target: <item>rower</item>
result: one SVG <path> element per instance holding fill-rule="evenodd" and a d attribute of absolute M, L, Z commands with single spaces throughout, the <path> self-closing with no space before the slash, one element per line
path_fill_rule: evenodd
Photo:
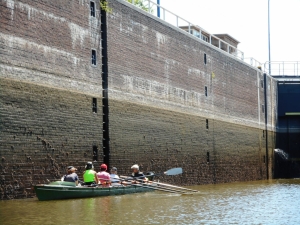
<path fill-rule="evenodd" d="M 95 170 L 94 172 L 94 167 L 92 162 L 87 162 L 86 166 L 85 167 L 86 170 L 84 171 L 83 175 L 84 183 L 85 185 L 98 184 L 98 180 Z"/>
<path fill-rule="evenodd" d="M 134 164 L 131 168 L 133 172 L 131 176 L 131 177 L 135 179 L 135 181 L 131 182 L 134 183 L 140 183 L 136 181 L 137 179 L 139 180 L 143 180 L 145 182 L 148 180 L 143 173 L 139 171 L 139 166 L 136 164 Z"/>
<path fill-rule="evenodd" d="M 110 174 L 106 172 L 107 169 L 107 165 L 105 164 L 101 164 L 100 168 L 100 172 L 99 172 L 96 174 L 99 182 L 101 183 L 102 187 L 109 187 L 110 181 Z"/>
<path fill-rule="evenodd" d="M 116 186 L 120 185 L 120 178 L 117 174 L 117 169 L 116 167 L 112 167 L 110 171 L 111 184 L 112 186 Z"/>
<path fill-rule="evenodd" d="M 78 179 L 79 180 L 78 176 L 75 172 L 77 169 L 73 166 L 68 166 L 67 171 L 68 174 L 67 174 L 62 177 L 62 181 L 71 182 L 75 182 L 77 187 L 78 183 Z"/>

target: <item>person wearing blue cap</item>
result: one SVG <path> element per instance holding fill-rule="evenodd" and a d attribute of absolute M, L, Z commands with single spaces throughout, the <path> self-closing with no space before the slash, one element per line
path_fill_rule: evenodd
<path fill-rule="evenodd" d="M 117 174 L 117 169 L 116 167 L 112 167 L 110 171 L 110 173 L 111 185 L 114 186 L 120 185 L 120 178 Z"/>

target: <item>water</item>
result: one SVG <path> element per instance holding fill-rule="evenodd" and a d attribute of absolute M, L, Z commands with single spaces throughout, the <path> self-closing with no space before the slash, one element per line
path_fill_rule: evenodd
<path fill-rule="evenodd" d="M 287 154 L 284 150 L 280 149 L 274 149 L 274 152 L 278 154 L 282 159 L 286 160 L 290 159 L 289 158 L 288 152 Z"/>
<path fill-rule="evenodd" d="M 152 192 L 148 193 L 119 196 L 103 197 L 84 199 L 39 202 L 36 198 L 32 199 L 4 201 L 0 201 L 0 225 L 19 224 L 25 225 L 30 224 L 131 224 L 246 224 L 275 224 L 300 225 L 300 179 L 294 179 L 292 180 L 282 180 L 260 181 L 252 182 L 196 186 L 191 188 L 199 190 L 201 194 L 185 195 L 172 194 L 161 192 Z"/>

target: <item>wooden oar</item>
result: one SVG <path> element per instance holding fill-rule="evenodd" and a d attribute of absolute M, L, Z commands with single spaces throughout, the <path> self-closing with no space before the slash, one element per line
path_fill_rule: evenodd
<path fill-rule="evenodd" d="M 180 174 L 182 174 L 182 168 L 178 167 L 179 168 L 173 168 L 166 171 L 160 174 L 154 174 L 154 175 L 155 176 L 164 175 L 172 176 Z M 184 190 L 194 192 L 198 192 L 198 191 L 186 188 L 178 187 L 179 186 L 170 185 L 162 183 L 157 182 L 153 182 L 153 183 L 160 184 L 171 187 Z M 185 193 L 187 192 L 176 190 L 177 189 L 166 188 L 169 190 Z M 136 180 L 140 181 L 144 181 L 141 179 L 136 179 Z M 148 176 L 154 176 L 153 175 L 144 175 L 147 177 Z M 128 177 L 124 177 L 125 179 Z M 131 177 L 130 177 L 131 179 L 133 178 Z M 161 188 L 163 188 L 162 186 Z"/>
<path fill-rule="evenodd" d="M 140 179 L 136 179 L 136 180 L 141 182 L 141 183 L 136 184 L 132 184 L 132 183 L 127 184 L 128 186 L 132 185 L 141 187 L 148 188 L 156 190 L 164 191 L 168 192 L 175 193 L 185 194 L 187 192 L 183 191 L 174 189 L 166 187 L 158 186 L 151 186 L 151 184 L 145 183 L 143 183 L 144 180 Z M 121 181 L 125 179 L 123 179 L 113 178 Z M 105 180 L 110 181 L 107 179 L 102 179 Z"/>
<path fill-rule="evenodd" d="M 148 184 L 140 183 L 142 184 L 131 184 L 131 185 L 144 188 L 152 189 L 162 191 L 173 193 L 181 194 L 185 194 L 187 192 L 176 190 L 175 190 L 167 188 L 155 186 L 152 186 Z"/>
<path fill-rule="evenodd" d="M 185 188 L 178 186 L 168 184 L 159 182 L 152 182 L 156 184 L 165 186 L 179 189 L 193 192 L 199 192 L 199 191 L 191 189 Z"/>
<path fill-rule="evenodd" d="M 151 189 L 163 191 L 172 193 L 185 194 L 186 192 L 184 191 L 171 189 L 171 188 L 156 186 L 152 186 L 151 184 L 143 183 L 143 180 L 141 179 L 136 179 L 142 182 L 138 184 L 133 184 L 131 183 L 127 185 L 130 186 L 135 186 Z M 112 178 L 115 179 L 119 180 L 121 181 L 125 179 Z M 102 180 L 111 181 L 108 179 L 104 179 Z"/>
<path fill-rule="evenodd" d="M 175 192 L 177 193 L 188 194 L 188 192 L 193 193 L 200 192 L 192 189 L 190 189 L 181 187 L 173 185 L 169 185 L 164 183 L 156 182 L 152 182 L 152 184 L 157 184 L 157 186 L 154 186 L 157 188 L 163 189 Z M 141 181 L 141 183 L 140 184 L 145 186 L 149 185 L 147 186 L 154 187 L 152 186 L 146 183 L 142 183 L 143 180 L 141 179 L 137 179 L 137 181 Z M 164 187 L 165 186 L 167 187 Z M 171 188 L 168 188 L 169 187 Z"/>
<path fill-rule="evenodd" d="M 157 186 L 153 186 L 161 189 L 163 189 L 173 191 L 180 193 L 186 193 L 186 191 L 175 189 L 167 187 L 159 186 L 161 185 L 155 185 Z M 150 183 L 143 183 L 144 186 L 150 186 L 154 183 L 148 184 Z"/>
<path fill-rule="evenodd" d="M 177 175 L 182 174 L 183 171 L 182 168 L 173 168 L 160 174 L 149 175 L 145 175 L 147 178 L 147 176 L 151 176 L 168 175 Z M 173 185 L 165 184 L 166 183 L 152 182 L 154 183 L 166 186 L 175 188 L 188 191 L 194 192 L 198 192 L 198 191 L 190 189 L 177 186 Z M 141 179 L 136 179 L 139 180 Z"/>
<path fill-rule="evenodd" d="M 160 174 L 148 175 L 145 176 L 151 176 L 168 175 L 177 175 L 182 174 L 183 171 L 182 168 L 173 168 L 171 169 L 166 171 Z M 161 187 L 155 186 L 156 190 L 161 190 L 163 189 L 169 191 L 169 192 L 172 191 L 172 193 L 186 193 L 186 191 L 184 191 L 168 188 L 160 186 Z M 193 192 L 197 192 L 197 191 L 190 189 L 183 188 L 176 186 L 172 185 L 168 186 L 171 187 L 179 189 L 191 191 Z M 150 188 L 154 189 L 154 187 L 152 186 L 143 186 L 146 183 L 140 183 L 142 184 L 141 186 L 148 188 Z M 135 178 L 133 177 L 131 177 L 119 176 L 124 179 L 128 179 L 130 178 L 131 180 Z M 141 179 L 134 179 L 140 181 L 142 181 L 141 182 L 145 180 Z M 155 182 L 153 183 L 160 184 L 159 182 Z M 116 179 L 118 178 L 113 178 Z M 167 186 L 169 185 L 164 185 Z M 119 180 L 121 180 L 120 178 Z M 133 185 L 132 183 L 131 185 Z"/>
<path fill-rule="evenodd" d="M 175 175 L 182 174 L 183 171 L 182 168 L 173 168 L 161 174 L 168 175 Z M 170 187 L 171 187 L 184 190 L 194 192 L 198 192 L 198 191 L 190 189 L 184 188 L 178 186 L 166 184 L 165 183 L 153 182 L 154 183 L 167 186 Z M 157 176 L 159 175 L 155 175 L 153 176 Z M 149 176 L 151 176 L 150 174 Z"/>

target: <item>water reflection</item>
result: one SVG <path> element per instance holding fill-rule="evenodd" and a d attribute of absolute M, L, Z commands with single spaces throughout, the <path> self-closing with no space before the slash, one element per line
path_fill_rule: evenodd
<path fill-rule="evenodd" d="M 200 194 L 188 195 L 181 195 L 156 192 L 140 194 L 83 199 L 40 202 L 36 199 L 4 201 L 0 201 L 0 224 L 79 224 L 77 223 L 86 224 L 300 224 L 300 180 L 295 179 L 293 180 L 280 180 L 225 184 L 196 186 L 191 188 L 200 190 Z"/>

